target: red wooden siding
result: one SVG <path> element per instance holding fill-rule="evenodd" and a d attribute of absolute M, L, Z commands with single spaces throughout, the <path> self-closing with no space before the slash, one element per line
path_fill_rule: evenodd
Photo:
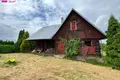
<path fill-rule="evenodd" d="M 94 47 L 90 46 L 89 49 L 89 53 L 87 54 L 95 54 L 96 50 L 96 49 L 95 45 Z"/>
<path fill-rule="evenodd" d="M 83 48 L 82 46 L 82 50 L 81 54 L 82 56 L 86 56 L 88 54 L 95 54 L 96 50 L 96 49 L 95 45 L 94 47 L 90 46 L 84 46 Z"/>
<path fill-rule="evenodd" d="M 68 15 L 68 17 L 59 30 L 54 37 L 56 37 L 56 39 L 62 38 L 67 39 L 77 38 L 90 39 L 99 39 L 97 40 L 102 39 L 106 37 L 102 34 L 95 28 L 81 17 L 77 14 L 74 12 L 73 11 L 69 17 Z M 73 32 L 71 29 L 70 31 L 70 24 L 72 21 L 76 21 L 77 25 L 76 23 L 77 28 L 78 29 Z M 73 29 L 77 29 L 75 27 L 75 23 L 73 23 Z"/>
<path fill-rule="evenodd" d="M 56 43 L 58 44 L 58 50 L 63 51 L 64 51 L 64 42 L 60 42 Z"/>

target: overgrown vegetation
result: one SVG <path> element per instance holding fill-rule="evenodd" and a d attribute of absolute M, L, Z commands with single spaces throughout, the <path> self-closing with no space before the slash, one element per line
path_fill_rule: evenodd
<path fill-rule="evenodd" d="M 70 59 L 73 55 L 74 56 L 78 55 L 80 46 L 80 39 L 76 38 L 78 39 L 73 39 L 66 41 L 68 40 L 62 40 L 65 44 L 65 51 L 66 57 L 70 57 Z"/>

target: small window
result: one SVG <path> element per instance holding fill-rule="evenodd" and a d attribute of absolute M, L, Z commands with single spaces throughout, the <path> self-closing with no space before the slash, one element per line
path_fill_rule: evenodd
<path fill-rule="evenodd" d="M 91 41 L 85 41 L 85 45 L 90 46 L 91 46 Z"/>
<path fill-rule="evenodd" d="M 71 23 L 70 21 L 70 30 L 77 30 L 77 28 L 76 21 L 72 21 Z"/>

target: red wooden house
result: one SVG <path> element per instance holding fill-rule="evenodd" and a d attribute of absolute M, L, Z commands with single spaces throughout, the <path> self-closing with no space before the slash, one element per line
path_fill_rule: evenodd
<path fill-rule="evenodd" d="M 104 39 L 106 38 L 104 34 L 92 24 L 86 19 L 82 16 L 76 11 L 73 8 L 69 14 L 68 14 L 67 18 L 63 21 L 63 17 L 61 20 L 64 22 L 61 23 L 63 24 L 57 25 L 53 25 L 44 27 L 39 30 L 34 34 L 30 37 L 29 36 L 28 40 L 32 40 L 35 41 L 35 49 L 39 49 L 43 51 L 45 51 L 50 48 L 54 48 L 56 53 L 59 54 L 63 54 L 64 52 L 64 43 L 61 43 L 60 40 L 62 38 L 68 40 L 75 38 L 81 38 L 79 39 L 83 42 L 81 54 L 84 55 L 95 55 L 100 53 L 100 49 L 99 40 Z"/>

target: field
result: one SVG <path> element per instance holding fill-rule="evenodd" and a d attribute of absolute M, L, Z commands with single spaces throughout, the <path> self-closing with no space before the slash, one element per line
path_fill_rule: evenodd
<path fill-rule="evenodd" d="M 14 54 L 1 54 L 0 61 L 0 80 L 120 80 L 120 71 L 111 69 L 110 67 L 103 67 L 90 64 L 78 61 L 74 61 L 65 59 L 60 59 L 52 57 L 48 57 L 40 56 L 32 54 L 22 53 L 16 53 Z M 9 66 L 7 67 L 3 66 L 3 63 L 6 58 L 8 58 L 9 57 L 15 57 L 17 61 L 18 64 L 15 66 Z"/>

